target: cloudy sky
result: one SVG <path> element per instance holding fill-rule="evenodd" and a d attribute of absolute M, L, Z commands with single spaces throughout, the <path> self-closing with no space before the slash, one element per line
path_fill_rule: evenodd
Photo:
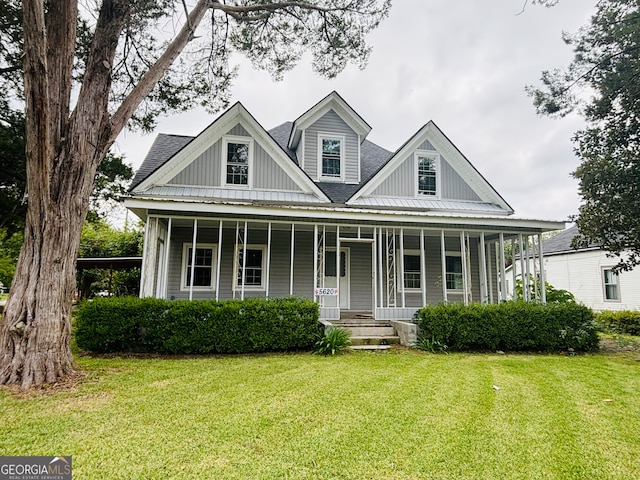
<path fill-rule="evenodd" d="M 267 72 L 253 70 L 248 63 L 240 62 L 240 70 L 232 89 L 232 103 L 239 100 L 267 130 L 296 118 L 334 89 L 373 127 L 368 139 L 394 152 L 427 121 L 433 120 L 449 138 L 514 208 L 518 217 L 563 220 L 576 213 L 579 203 L 577 184 L 569 175 L 579 163 L 572 152 L 571 136 L 583 123 L 577 116 L 556 120 L 537 116 L 524 85 L 537 83 L 542 70 L 568 65 L 572 52 L 561 40 L 562 31 L 573 32 L 587 23 L 594 9 L 595 0 L 563 0 L 552 9 L 529 5 L 521 15 L 524 0 L 395 0 L 389 16 L 369 38 L 373 51 L 366 70 L 350 67 L 333 80 L 318 78 L 306 58 L 280 82 L 273 82 Z M 157 132 L 197 136 L 214 118 L 203 111 L 196 111 L 161 119 L 155 133 L 150 135 L 123 133 L 115 146 L 135 168 L 139 167 Z"/>

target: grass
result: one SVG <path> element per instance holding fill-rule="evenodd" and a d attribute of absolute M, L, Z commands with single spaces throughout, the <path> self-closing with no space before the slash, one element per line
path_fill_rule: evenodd
<path fill-rule="evenodd" d="M 0 452 L 4 455 L 73 455 L 74 479 L 274 479 L 279 478 L 306 479 L 627 479 L 640 477 L 640 357 L 636 354 L 603 354 L 583 356 L 430 354 L 400 350 L 374 354 L 363 351 L 333 358 L 305 354 L 168 359 L 102 358 L 78 357 L 78 362 L 89 374 L 72 389 L 19 395 L 0 390 Z"/>

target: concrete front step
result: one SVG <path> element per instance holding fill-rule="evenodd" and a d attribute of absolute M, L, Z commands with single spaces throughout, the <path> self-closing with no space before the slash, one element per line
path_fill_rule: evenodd
<path fill-rule="evenodd" d="M 349 349 L 356 350 L 387 350 L 392 348 L 392 346 L 390 345 L 352 345 Z"/>
<path fill-rule="evenodd" d="M 368 336 L 394 336 L 396 333 L 394 327 L 390 326 L 356 326 L 351 325 L 347 326 L 341 326 L 350 332 L 351 336 L 361 337 Z"/>
<path fill-rule="evenodd" d="M 351 336 L 351 346 L 365 346 L 386 345 L 399 344 L 400 340 L 398 336 L 392 335 L 386 335 L 372 336 Z"/>

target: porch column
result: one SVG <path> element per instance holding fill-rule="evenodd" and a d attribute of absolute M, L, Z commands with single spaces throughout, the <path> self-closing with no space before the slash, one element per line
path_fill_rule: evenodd
<path fill-rule="evenodd" d="M 500 240 L 496 241 L 494 246 L 495 248 L 495 269 L 497 293 L 497 303 L 501 303 L 503 296 L 501 289 L 500 266 L 500 256 L 499 245 L 500 245 L 499 241 Z"/>
<path fill-rule="evenodd" d="M 158 218 L 147 218 L 147 221 L 145 225 L 145 232 L 143 250 L 143 262 L 141 272 L 140 290 L 139 295 L 141 298 L 153 296 L 153 281 L 156 264 L 158 236 L 157 231 Z"/>
<path fill-rule="evenodd" d="M 527 293 L 527 297 L 528 301 L 531 301 L 533 297 L 532 293 L 533 287 L 531 279 L 531 267 L 528 253 L 529 243 L 529 235 L 526 235 L 526 240 L 524 243 L 524 247 L 523 254 L 525 259 L 526 277 Z"/>
<path fill-rule="evenodd" d="M 220 284 L 221 261 L 222 255 L 222 250 L 223 228 L 223 223 L 221 219 L 219 223 L 218 242 L 217 256 L 216 269 L 216 282 L 215 286 L 216 290 L 216 301 L 219 301 Z"/>
<path fill-rule="evenodd" d="M 533 279 L 534 279 L 532 283 L 533 287 L 533 298 L 537 301 L 541 300 L 540 299 L 539 282 L 538 269 L 536 264 L 537 260 L 536 247 L 540 247 L 536 243 L 536 235 L 531 236 L 532 249 L 532 253 L 530 257 L 531 261 L 531 267 L 533 271 Z"/>
<path fill-rule="evenodd" d="M 271 247 L 272 227 L 271 221 L 268 225 L 267 251 L 266 268 L 265 276 L 266 274 L 265 285 L 265 298 L 269 298 L 270 274 Z"/>
<path fill-rule="evenodd" d="M 377 259 L 376 255 L 377 249 L 377 227 L 373 227 L 373 232 L 372 255 L 372 283 L 373 305 L 373 315 L 375 319 L 375 310 L 378 306 L 378 300 L 377 277 Z"/>
<path fill-rule="evenodd" d="M 522 297 L 524 301 L 529 301 L 528 288 L 528 282 L 526 276 L 526 271 L 524 255 L 523 250 L 523 241 L 522 234 L 519 234 L 518 237 L 519 253 L 520 261 L 520 267 L 522 282 Z"/>
<path fill-rule="evenodd" d="M 247 249 L 248 224 L 246 220 L 244 223 L 243 242 L 242 270 L 242 275 L 241 296 L 241 300 L 244 300 L 246 276 Z"/>
<path fill-rule="evenodd" d="M 483 249 L 486 249 L 487 260 L 488 280 L 489 299 L 489 303 L 494 304 L 493 283 L 493 271 L 491 249 L 491 243 L 484 245 Z M 497 271 L 496 274 L 497 276 Z"/>
<path fill-rule="evenodd" d="M 169 216 L 168 223 L 167 238 L 166 243 L 165 250 L 164 271 L 162 289 L 164 299 L 168 298 L 168 281 L 170 250 L 170 246 L 172 230 L 172 218 Z"/>
<path fill-rule="evenodd" d="M 499 236 L 500 254 L 500 267 L 501 289 L 501 299 L 505 301 L 507 300 L 506 289 L 506 278 L 505 269 L 504 234 L 500 232 Z"/>
<path fill-rule="evenodd" d="M 515 248 L 516 244 L 514 239 L 511 239 L 511 243 L 512 265 L 512 279 L 513 283 L 512 290 L 512 299 L 515 301 L 517 298 L 517 290 L 516 286 L 517 282 L 517 264 L 515 254 Z"/>
<path fill-rule="evenodd" d="M 289 295 L 293 297 L 294 279 L 294 261 L 295 239 L 295 225 L 293 222 L 291 225 L 291 233 L 290 256 L 290 288 Z"/>
<path fill-rule="evenodd" d="M 314 226 L 314 250 L 313 254 L 314 258 L 313 271 L 313 299 L 315 303 L 317 300 L 316 290 L 318 286 L 317 284 L 318 272 L 318 254 L 317 256 L 318 248 L 318 226 L 316 223 Z"/>
<path fill-rule="evenodd" d="M 480 268 L 481 296 L 481 303 L 486 305 L 488 296 L 487 285 L 487 269 L 485 251 L 485 237 L 484 232 L 480 232 L 479 249 Z"/>
<path fill-rule="evenodd" d="M 401 298 L 402 308 L 405 308 L 405 290 L 404 267 L 404 229 L 400 229 L 400 271 L 401 293 Z"/>
<path fill-rule="evenodd" d="M 425 254 L 425 242 L 424 229 L 421 229 L 420 234 L 420 273 L 421 285 L 422 301 L 422 305 L 425 306 L 427 302 L 426 283 L 426 277 Z"/>
<path fill-rule="evenodd" d="M 447 289 L 446 266 L 446 255 L 445 238 L 445 234 L 444 230 L 441 230 L 441 257 L 442 279 L 443 302 L 448 302 L 447 293 Z"/>
<path fill-rule="evenodd" d="M 341 256 L 340 249 L 341 245 L 340 240 L 340 228 L 339 224 L 336 228 L 336 287 L 338 290 L 338 294 L 336 297 L 336 306 L 339 310 L 340 306 L 340 296 L 342 293 L 340 289 L 340 276 Z M 324 277 L 324 269 L 323 271 L 323 279 Z"/>
<path fill-rule="evenodd" d="M 546 294 L 546 281 L 544 267 L 544 257 L 542 245 L 542 233 L 538 234 L 539 254 L 540 273 L 541 293 L 541 297 L 542 303 L 547 303 Z"/>
<path fill-rule="evenodd" d="M 380 308 L 384 308 L 384 292 L 383 273 L 384 269 L 383 250 L 383 237 L 382 228 L 379 228 L 378 233 L 378 255 L 379 267 L 378 272 L 379 290 L 380 304 Z"/>
<path fill-rule="evenodd" d="M 193 298 L 193 294 L 194 278 L 196 257 L 197 239 L 197 233 L 198 223 L 197 218 L 194 218 L 193 230 L 192 247 L 191 263 L 189 289 L 189 300 L 191 301 Z"/>
<path fill-rule="evenodd" d="M 467 247 L 464 236 L 464 229 L 460 233 L 460 258 L 462 265 L 462 290 L 464 293 L 463 301 L 465 305 L 469 305 L 469 291 L 467 273 Z"/>

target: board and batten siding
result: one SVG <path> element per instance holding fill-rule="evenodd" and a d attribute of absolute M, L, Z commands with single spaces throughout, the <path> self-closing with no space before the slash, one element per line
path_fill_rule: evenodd
<path fill-rule="evenodd" d="M 358 153 L 359 151 L 359 136 L 332 110 L 330 110 L 313 124 L 304 131 L 304 157 L 302 163 L 307 174 L 314 180 L 318 181 L 318 163 L 319 157 L 318 134 L 325 134 L 329 135 L 334 134 L 345 137 L 345 162 L 344 183 L 359 183 L 359 177 L 360 161 Z"/>
<path fill-rule="evenodd" d="M 401 163 L 389 176 L 371 195 L 373 197 L 409 197 L 414 198 L 417 194 L 417 172 L 413 153 L 405 158 Z M 440 159 L 440 180 L 441 184 L 438 188 L 442 199 L 470 201 L 480 201 L 481 199 L 469 185 L 453 168 L 441 154 Z M 436 151 L 427 140 L 419 146 L 418 150 Z"/>
<path fill-rule="evenodd" d="M 221 176 L 223 169 L 222 162 L 225 156 L 222 150 L 222 140 L 218 140 L 202 154 L 167 183 L 175 185 L 221 187 L 225 180 Z M 254 141 L 253 148 L 253 163 L 250 172 L 254 189 L 288 191 L 301 191 L 301 189 L 261 146 L 258 142 Z M 226 133 L 230 135 L 248 137 L 248 133 L 242 126 L 238 124 Z"/>

